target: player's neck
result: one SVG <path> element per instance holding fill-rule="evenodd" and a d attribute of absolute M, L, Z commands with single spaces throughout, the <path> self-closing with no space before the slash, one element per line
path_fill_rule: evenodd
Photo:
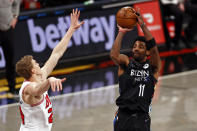
<path fill-rule="evenodd" d="M 134 60 L 137 61 L 138 63 L 142 63 L 146 62 L 146 59 L 142 59 L 144 60 Z"/>
<path fill-rule="evenodd" d="M 33 74 L 31 78 L 28 80 L 34 82 L 38 82 L 42 81 L 42 75 L 41 74 L 37 75 L 39 74 Z"/>

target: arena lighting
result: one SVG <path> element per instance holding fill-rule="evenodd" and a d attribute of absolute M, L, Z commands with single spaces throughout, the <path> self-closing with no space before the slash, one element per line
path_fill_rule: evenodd
<path fill-rule="evenodd" d="M 55 11 L 54 14 L 57 15 L 62 15 L 66 12 L 63 10 L 58 10 L 60 11 Z"/>
<path fill-rule="evenodd" d="M 117 7 L 129 5 L 136 4 L 137 3 L 151 1 L 149 0 L 134 0 L 132 1 L 121 2 L 117 3 L 111 4 L 106 5 L 108 4 L 102 6 L 102 9 L 112 8 Z"/>
<path fill-rule="evenodd" d="M 38 19 L 40 17 L 48 16 L 47 15 L 47 13 L 41 13 L 37 14 Z"/>
<path fill-rule="evenodd" d="M 21 20 L 25 20 L 29 18 L 29 16 L 25 15 L 27 16 L 19 16 L 18 19 Z"/>
<path fill-rule="evenodd" d="M 120 2 L 118 0 L 116 1 L 108 1 L 96 2 L 89 4 L 82 3 L 80 4 L 66 5 L 54 7 L 38 9 L 34 10 L 29 10 L 21 12 L 18 18 L 21 21 L 26 20 L 32 18 L 41 18 L 59 15 L 64 15 L 69 11 L 74 8 L 78 8 L 80 11 L 97 10 L 101 10 L 116 7 L 120 6 L 131 5 L 136 3 L 152 1 L 150 0 L 131 0 L 133 1 L 128 0 L 124 0 Z"/>

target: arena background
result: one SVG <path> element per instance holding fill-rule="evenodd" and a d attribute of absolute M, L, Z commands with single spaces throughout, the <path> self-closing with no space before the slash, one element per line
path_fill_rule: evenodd
<path fill-rule="evenodd" d="M 196 54 L 197 48 L 194 42 L 195 47 L 191 49 L 184 48 L 179 51 L 166 50 L 166 37 L 164 31 L 163 25 L 166 19 L 163 15 L 159 0 L 123 0 L 121 1 L 102 1 L 93 3 L 88 5 L 80 4 L 71 5 L 21 12 L 19 17 L 19 21 L 16 27 L 14 40 L 15 42 L 15 62 L 23 56 L 29 54 L 30 54 L 42 65 L 48 58 L 52 50 L 62 37 L 68 28 L 69 26 L 69 16 L 72 8 L 79 8 L 81 12 L 80 20 L 85 20 L 85 24 L 74 34 L 69 44 L 69 47 L 67 51 L 63 56 L 55 70 L 50 76 L 67 77 L 67 81 L 63 85 L 64 87 L 62 92 L 53 92 L 49 91 L 50 96 L 61 96 L 64 94 L 69 94 L 76 92 L 95 90 L 115 85 L 113 89 L 109 88 L 110 92 L 106 91 L 102 92 L 103 98 L 103 103 L 97 102 L 102 99 L 102 98 L 94 94 L 91 98 L 90 102 L 95 103 L 95 106 L 101 108 L 105 105 L 112 105 L 115 109 L 114 102 L 118 93 L 114 90 L 117 86 L 118 81 L 117 72 L 117 68 L 111 60 L 109 54 L 111 48 L 118 31 L 116 24 L 115 14 L 121 7 L 126 6 L 140 7 L 143 18 L 148 27 L 156 39 L 162 60 L 162 65 L 161 76 L 167 75 L 175 73 L 193 70 L 197 69 Z M 20 119 L 19 111 L 14 111 L 16 106 L 6 107 L 12 103 L 16 103 L 19 101 L 14 98 L 7 98 L 6 93 L 9 89 L 4 76 L 5 70 L 5 62 L 3 53 L 0 47 L 0 101 L 2 113 L 0 116 L 0 124 L 3 131 L 18 130 Z M 130 56 L 130 47 L 132 42 L 137 36 L 142 34 L 141 30 L 137 27 L 132 31 L 127 34 L 123 41 L 121 52 Z M 94 105 L 83 105 L 84 101 L 80 104 L 80 99 L 78 97 L 72 101 L 74 101 L 73 111 L 83 108 L 90 111 Z M 67 109 L 63 111 L 67 113 L 64 119 L 72 121 L 72 116 Z M 17 83 L 16 88 L 19 89 L 23 80 L 21 77 L 17 77 Z M 17 124 L 12 127 L 9 121 L 16 117 L 18 119 Z M 159 129 L 159 125 L 153 124 L 153 130 L 162 131 L 169 128 Z M 193 124 L 188 131 L 194 131 L 197 127 Z M 111 129 L 111 128 L 104 127 L 96 129 L 101 131 Z M 172 35 L 174 32 L 171 27 L 167 27 Z M 55 127 L 56 130 L 64 130 L 63 125 L 59 128 Z M 91 126 L 83 129 L 88 131 L 93 129 Z M 167 96 L 171 94 L 169 89 L 165 95 Z M 155 100 L 159 98 L 159 94 L 157 91 Z M 161 105 L 156 106 L 156 108 L 163 109 Z M 70 131 L 77 130 L 69 126 Z M 64 108 L 64 104 L 59 103 L 61 108 Z M 58 121 L 63 121 L 60 114 Z M 111 121 L 113 118 L 113 114 L 110 115 Z M 60 112 L 57 106 L 55 110 Z M 181 128 L 173 128 L 174 131 Z M 100 110 L 110 109 L 109 107 Z M 191 108 L 196 109 L 196 105 Z M 53 106 L 59 105 L 58 102 Z M 176 85 L 181 83 L 177 82 L 175 85 Z M 79 101 L 77 105 L 75 101 Z M 98 101 L 93 97 L 98 98 Z M 173 26 L 173 24 L 168 26 Z"/>

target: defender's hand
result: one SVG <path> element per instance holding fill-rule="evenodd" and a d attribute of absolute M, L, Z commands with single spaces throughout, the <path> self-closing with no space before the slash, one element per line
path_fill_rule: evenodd
<path fill-rule="evenodd" d="M 74 10 L 73 8 L 73 10 L 70 16 L 71 16 L 71 23 L 70 27 L 76 30 L 77 29 L 83 24 L 84 24 L 84 21 L 83 21 L 79 23 L 78 24 L 80 13 L 81 12 L 77 10 L 79 9 Z"/>
<path fill-rule="evenodd" d="M 55 91 L 57 88 L 57 92 L 58 91 L 62 90 L 62 81 L 63 83 L 66 79 L 67 78 L 60 79 L 53 77 L 49 77 L 51 78 L 48 78 L 50 86 L 51 86 L 52 91 Z"/>

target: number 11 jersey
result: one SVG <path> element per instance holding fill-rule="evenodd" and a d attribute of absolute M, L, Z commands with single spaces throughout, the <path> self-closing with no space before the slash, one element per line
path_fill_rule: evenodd
<path fill-rule="evenodd" d="M 129 64 L 126 68 L 126 66 L 121 66 L 121 67 L 124 71 L 124 73 L 123 74 L 119 76 L 119 87 L 120 95 L 117 99 L 116 101 L 116 105 L 119 106 L 120 109 L 126 109 L 131 111 L 132 112 L 140 112 L 149 113 L 150 109 L 151 102 L 153 97 L 155 84 L 157 81 L 154 77 L 152 68 L 149 63 L 148 61 L 147 61 L 143 63 L 139 63 L 133 60 L 130 60 Z"/>

